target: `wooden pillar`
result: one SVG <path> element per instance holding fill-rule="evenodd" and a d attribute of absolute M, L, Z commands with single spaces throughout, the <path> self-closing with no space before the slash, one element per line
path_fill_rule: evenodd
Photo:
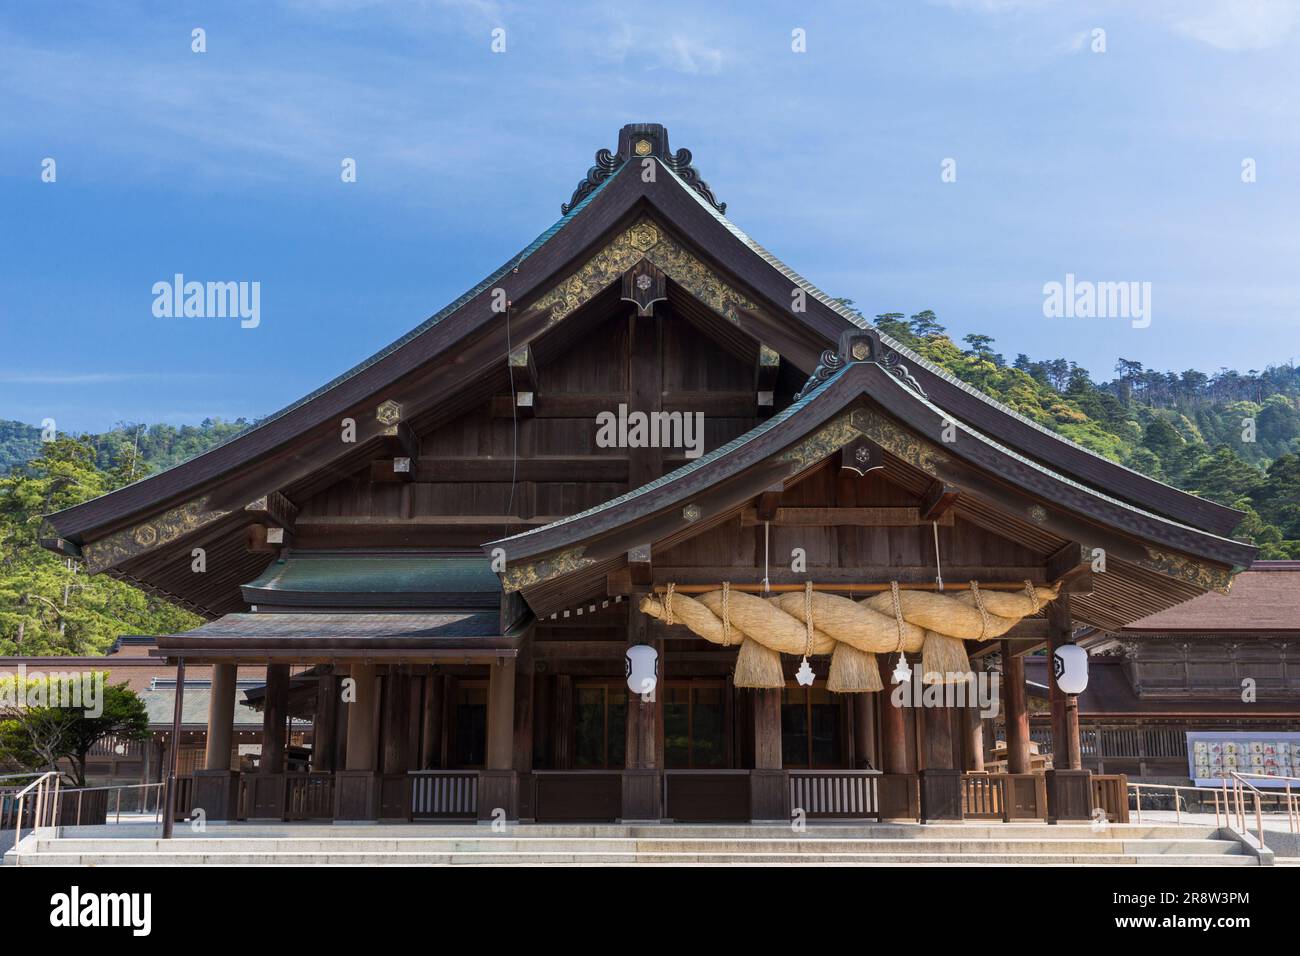
<path fill-rule="evenodd" d="M 514 710 L 516 675 L 516 660 L 513 656 L 498 659 L 489 669 L 486 757 L 485 768 L 480 774 L 479 820 L 490 821 L 500 817 L 495 811 L 504 810 L 506 820 L 518 820 L 518 777 L 513 767 L 514 745 Z"/>
<path fill-rule="evenodd" d="M 644 694 L 626 687 L 625 768 L 622 777 L 622 817 L 624 821 L 658 821 L 663 816 L 660 804 L 662 772 L 660 751 L 665 671 L 663 641 L 652 641 L 649 637 L 649 618 L 636 609 L 639 598 L 634 594 L 627 603 L 627 646 L 643 644 L 654 647 L 657 655 L 658 682 L 653 692 Z"/>
<path fill-rule="evenodd" d="M 1079 723 L 1078 696 L 1073 694 L 1067 695 L 1066 702 L 1065 723 L 1066 739 L 1069 744 L 1068 761 L 1068 769 L 1075 770 L 1082 770 L 1081 738 Z"/>
<path fill-rule="evenodd" d="M 263 711 L 262 746 L 258 772 L 264 774 L 279 774 L 285 772 L 285 741 L 289 680 L 289 664 L 268 664 L 266 672 L 265 694 Z"/>
<path fill-rule="evenodd" d="M 664 303 L 659 303 L 652 317 L 638 317 L 634 311 L 628 318 L 629 342 L 629 411 L 641 411 L 649 415 L 662 410 L 663 384 L 661 345 Z M 628 489 L 637 488 L 660 476 L 663 470 L 663 449 L 656 447 L 640 447 L 627 450 L 629 473 Z"/>
<path fill-rule="evenodd" d="M 410 685 L 410 671 L 403 665 L 392 665 L 385 676 L 384 683 L 382 738 L 382 772 L 387 775 L 406 774 L 408 768 Z"/>
<path fill-rule="evenodd" d="M 1072 720 L 1069 698 L 1057 685 L 1053 655 L 1058 647 L 1070 641 L 1072 634 L 1071 614 L 1069 593 L 1065 592 L 1047 606 L 1049 659 L 1047 668 L 1052 717 L 1053 755 L 1053 769 L 1045 774 L 1049 822 L 1068 820 L 1086 820 L 1091 818 L 1092 800 L 1090 774 L 1081 769 L 1081 752 L 1077 714 L 1077 700 L 1074 704 Z"/>
<path fill-rule="evenodd" d="M 408 764 L 410 758 L 411 694 L 410 687 L 411 679 L 408 665 L 396 664 L 390 666 L 383 680 L 381 719 L 381 774 L 379 782 L 379 818 L 386 820 L 401 820 L 411 818 L 411 783 Z"/>
<path fill-rule="evenodd" d="M 422 742 L 420 763 L 423 770 L 442 767 L 442 722 L 444 677 L 435 670 L 428 675 L 425 680 L 422 714 Z"/>
<path fill-rule="evenodd" d="M 881 730 L 881 768 L 885 774 L 910 774 L 916 772 L 915 761 L 908 740 L 905 709 L 896 705 L 892 697 L 893 685 L 887 683 L 883 691 L 878 694 L 878 705 Z M 884 655 L 878 655 L 882 676 L 890 673 Z"/>
<path fill-rule="evenodd" d="M 375 771 L 377 742 L 376 710 L 378 694 L 376 664 L 368 661 L 357 661 L 351 665 L 350 673 L 344 685 L 346 695 L 341 698 L 344 705 L 340 710 L 345 714 L 347 743 L 343 769 L 335 772 L 335 820 L 375 820 L 379 813 L 379 785 Z"/>
<path fill-rule="evenodd" d="M 533 646 L 533 634 L 531 630 L 523 638 L 516 667 L 514 690 L 512 756 L 512 767 L 517 777 L 518 813 L 520 820 L 531 820 L 535 818 L 532 779 L 531 775 L 534 759 L 534 696 L 536 680 Z"/>
<path fill-rule="evenodd" d="M 925 707 L 919 719 L 923 722 L 925 767 L 920 774 L 920 806 L 922 822 L 941 820 L 957 820 L 962 819 L 961 772 L 955 768 L 954 721 L 961 718 L 956 708 L 947 706 Z"/>
<path fill-rule="evenodd" d="M 238 815 L 239 774 L 231 770 L 233 726 L 237 673 L 236 664 L 213 664 L 204 769 L 194 773 L 192 808 L 202 810 L 207 819 L 213 821 L 235 819 Z"/>
<path fill-rule="evenodd" d="M 786 775 L 783 769 L 781 730 L 781 689 L 751 689 L 753 706 L 754 769 L 751 773 L 751 819 L 756 820 L 788 820 Z"/>
<path fill-rule="evenodd" d="M 209 704 L 205 762 L 205 770 L 230 771 L 234 711 L 236 688 L 236 664 L 217 663 L 212 666 L 211 686 Z"/>
<path fill-rule="evenodd" d="M 881 769 L 877 759 L 875 718 L 878 693 L 859 693 L 851 695 L 853 720 L 854 769 Z"/>
<path fill-rule="evenodd" d="M 168 839 L 172 837 L 176 805 L 177 789 L 176 780 L 178 768 L 180 728 L 183 703 L 185 668 L 184 658 L 179 658 L 177 665 L 177 670 L 173 719 L 169 755 L 164 818 L 163 823 L 163 838 Z"/>
<path fill-rule="evenodd" d="M 313 772 L 333 772 L 336 768 L 336 762 L 339 700 L 339 677 L 333 674 L 326 674 L 318 679 L 316 702 L 313 718 L 312 768 Z"/>
<path fill-rule="evenodd" d="M 966 744 L 965 749 L 967 770 L 981 773 L 985 768 L 984 728 L 980 710 L 978 705 L 969 705 L 961 710 L 965 720 Z"/>
<path fill-rule="evenodd" d="M 1012 642 L 1004 640 L 1001 645 L 1003 695 L 1005 702 L 1005 717 L 1007 753 L 1007 771 L 1013 774 L 1030 773 L 1029 746 L 1029 725 L 1026 701 L 1023 658 L 1014 654 Z"/>
<path fill-rule="evenodd" d="M 1072 630 L 1069 593 L 1061 593 L 1056 600 L 1047 605 L 1046 614 L 1048 622 L 1048 646 L 1047 675 L 1051 716 L 1053 766 L 1068 768 L 1070 745 L 1066 714 L 1066 695 L 1057 685 L 1053 656 L 1056 648 L 1070 641 Z"/>
<path fill-rule="evenodd" d="M 375 768 L 376 729 L 374 723 L 375 698 L 377 687 L 376 666 L 369 662 L 358 662 L 352 666 L 350 677 L 352 682 L 352 699 L 347 705 L 348 719 L 346 761 L 346 770 L 372 772 Z"/>
<path fill-rule="evenodd" d="M 261 742 L 261 754 L 257 773 L 249 779 L 250 798 L 249 817 L 260 819 L 283 819 L 285 810 L 285 772 L 286 722 L 288 706 L 289 664 L 268 664 L 266 671 Z"/>

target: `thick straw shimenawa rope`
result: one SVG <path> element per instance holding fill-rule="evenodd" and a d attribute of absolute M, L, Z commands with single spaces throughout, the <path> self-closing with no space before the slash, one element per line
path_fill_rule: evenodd
<path fill-rule="evenodd" d="M 879 677 L 874 658 L 875 654 L 921 652 L 924 683 L 961 681 L 970 664 L 962 641 L 996 639 L 1059 595 L 1059 586 L 1026 586 L 1024 591 L 985 591 L 972 581 L 969 592 L 940 594 L 921 590 L 903 590 L 893 581 L 888 594 L 880 593 L 860 601 L 817 590 L 807 582 L 801 594 L 788 592 L 766 598 L 727 586 L 692 597 L 677 592 L 675 584 L 667 584 L 662 600 L 651 594 L 640 602 L 640 610 L 671 625 L 680 623 L 707 640 L 727 647 L 739 639 L 742 650 L 737 660 L 736 685 L 751 687 L 783 687 L 779 655 L 832 655 L 830 689 L 853 692 L 877 689 Z"/>

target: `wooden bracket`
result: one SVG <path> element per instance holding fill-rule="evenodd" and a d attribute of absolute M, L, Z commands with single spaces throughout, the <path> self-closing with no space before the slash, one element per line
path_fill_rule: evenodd
<path fill-rule="evenodd" d="M 946 485 L 940 481 L 933 481 L 927 489 L 923 497 L 920 512 L 922 520 L 932 521 L 940 519 L 944 514 L 957 500 L 960 494 L 959 490 Z"/>
<path fill-rule="evenodd" d="M 763 521 L 770 521 L 774 519 L 780 503 L 780 499 L 784 489 L 784 483 L 777 483 L 761 493 L 759 497 L 756 512 L 759 519 Z"/>
<path fill-rule="evenodd" d="M 1045 569 L 1046 580 L 1053 583 L 1060 583 L 1066 592 L 1087 593 L 1083 591 L 1076 592 L 1076 587 L 1085 588 L 1090 592 L 1092 585 L 1091 562 L 1091 551 L 1076 541 L 1070 541 L 1047 558 Z"/>
<path fill-rule="evenodd" d="M 651 546 L 648 542 L 634 547 L 627 552 L 627 559 L 630 575 L 631 585 L 647 585 L 653 583 L 653 568 Z"/>

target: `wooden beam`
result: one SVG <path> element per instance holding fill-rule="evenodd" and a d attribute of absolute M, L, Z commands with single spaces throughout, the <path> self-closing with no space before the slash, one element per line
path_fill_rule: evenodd
<path fill-rule="evenodd" d="M 941 519 L 951 506 L 955 504 L 960 494 L 959 490 L 946 485 L 939 481 L 933 481 L 927 489 L 923 497 L 920 512 L 923 521 L 932 521 Z"/>
<path fill-rule="evenodd" d="M 626 482 L 628 473 L 628 459 L 620 454 L 600 454 L 594 455 L 548 456 L 521 458 L 516 462 L 507 457 L 421 457 L 419 464 L 419 483 L 468 483 L 524 481 L 559 482 Z"/>
<path fill-rule="evenodd" d="M 525 344 L 513 350 L 509 357 L 509 366 L 515 391 L 536 391 L 538 380 L 537 369 L 534 352 L 530 344 Z"/>
<path fill-rule="evenodd" d="M 769 577 L 771 585 L 800 584 L 811 576 L 817 584 L 854 583 L 897 580 L 904 585 L 934 582 L 934 566 L 861 566 L 849 568 L 814 568 L 807 572 L 794 572 L 782 565 L 770 568 Z M 724 566 L 683 567 L 658 565 L 653 568 L 653 584 L 710 584 L 726 580 L 735 583 L 761 581 L 761 569 L 753 570 Z M 1030 566 L 984 567 L 953 566 L 943 568 L 948 582 L 960 583 L 975 580 L 983 584 L 1004 581 L 1030 580 L 1037 585 L 1045 583 L 1043 568 Z M 632 586 L 628 568 L 618 568 L 607 573 L 607 595 L 630 595 Z M 1044 625 L 1043 619 L 1029 618 L 1016 625 L 1030 631 Z"/>
<path fill-rule="evenodd" d="M 784 482 L 773 485 L 760 494 L 756 511 L 758 519 L 765 522 L 770 522 L 778 510 L 781 496 L 784 490 Z"/>
<path fill-rule="evenodd" d="M 299 510 L 286 496 L 279 492 L 271 492 L 247 504 L 244 510 L 258 522 L 292 530 Z"/>
<path fill-rule="evenodd" d="M 652 548 L 648 542 L 630 549 L 627 554 L 628 569 L 630 573 L 630 582 L 632 586 L 653 584 Z"/>
<path fill-rule="evenodd" d="M 920 509 L 912 507 L 815 508 L 779 507 L 770 521 L 772 525 L 787 527 L 821 527 L 844 526 L 869 527 L 903 527 L 929 523 L 920 516 Z M 741 512 L 741 527 L 752 527 L 764 523 L 755 509 L 746 509 Z M 949 514 L 938 518 L 940 524 L 950 527 L 953 523 L 953 516 Z"/>
<path fill-rule="evenodd" d="M 778 381 L 781 358 L 777 351 L 765 343 L 760 343 L 756 362 L 755 381 L 756 401 L 759 417 L 766 417 L 774 411 L 776 386 Z"/>
<path fill-rule="evenodd" d="M 708 418 L 752 418 L 755 414 L 755 393 L 738 391 L 681 391 L 675 390 L 664 396 L 658 410 L 669 412 L 701 412 Z M 620 404 L 633 405 L 634 397 L 625 392 L 589 393 L 546 393 L 534 392 L 534 416 L 541 419 L 562 418 L 594 419 L 599 413 L 616 410 Z M 514 413 L 510 395 L 497 395 L 491 398 L 491 413 L 494 418 L 512 418 Z"/>

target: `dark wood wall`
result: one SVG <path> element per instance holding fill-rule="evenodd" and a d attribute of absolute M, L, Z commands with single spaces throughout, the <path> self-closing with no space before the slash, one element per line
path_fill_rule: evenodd
<path fill-rule="evenodd" d="M 631 410 L 703 412 L 706 453 L 759 424 L 754 364 L 724 347 L 683 316 L 661 305 L 662 315 L 639 319 L 621 302 L 565 350 L 536 366 L 534 411 L 513 416 L 511 394 L 500 394 L 447 424 L 419 436 L 419 458 L 412 481 L 373 480 L 368 464 L 304 501 L 298 518 L 298 547 L 472 547 L 597 505 L 687 462 L 684 450 L 670 448 L 647 456 L 624 448 L 597 448 L 597 414 L 626 403 Z M 528 388 L 520 376 L 515 389 Z"/>

